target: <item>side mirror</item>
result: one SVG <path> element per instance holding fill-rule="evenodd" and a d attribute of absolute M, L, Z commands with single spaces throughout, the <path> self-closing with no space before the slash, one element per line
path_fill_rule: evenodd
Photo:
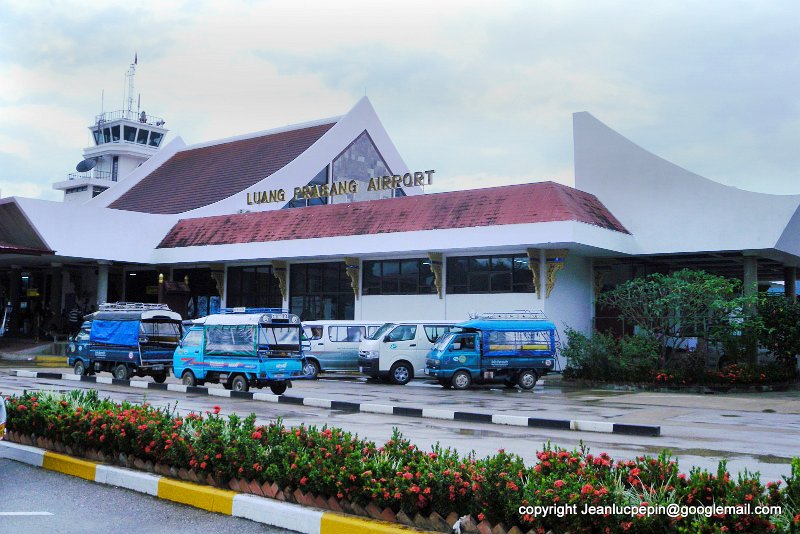
<path fill-rule="evenodd" d="M 183 340 L 180 340 L 178 344 L 178 345 L 181 349 L 183 346 Z"/>
<path fill-rule="evenodd" d="M 383 338 L 383 342 L 386 343 L 390 342 L 390 336 L 388 334 Z"/>

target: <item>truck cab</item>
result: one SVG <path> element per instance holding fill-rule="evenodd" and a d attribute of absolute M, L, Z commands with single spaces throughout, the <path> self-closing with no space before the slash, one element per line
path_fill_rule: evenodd
<path fill-rule="evenodd" d="M 227 389 L 235 391 L 247 391 L 252 387 L 269 387 L 274 394 L 281 395 L 291 386 L 291 379 L 303 378 L 304 358 L 302 332 L 299 317 L 284 310 L 267 308 L 229 308 L 215 314 L 191 322 L 173 357 L 173 373 L 187 386 L 201 385 L 205 383 L 220 383 Z"/>
<path fill-rule="evenodd" d="M 555 325 L 538 313 L 529 312 L 525 314 L 488 314 L 457 325 L 457 328 L 441 337 L 429 352 L 426 361 L 425 375 L 436 379 L 445 388 L 466 389 L 473 384 L 501 383 L 510 388 L 518 386 L 525 390 L 532 389 L 540 377 L 553 371 L 557 357 L 557 334 Z"/>
<path fill-rule="evenodd" d="M 67 350 L 69 364 L 77 375 L 87 375 L 105 371 L 111 372 L 116 379 L 127 380 L 132 376 L 152 376 L 157 383 L 165 382 L 172 364 L 172 354 L 181 337 L 181 316 L 163 304 L 152 304 L 119 302 L 102 304 L 98 311 L 85 316 L 81 329 L 70 341 Z"/>

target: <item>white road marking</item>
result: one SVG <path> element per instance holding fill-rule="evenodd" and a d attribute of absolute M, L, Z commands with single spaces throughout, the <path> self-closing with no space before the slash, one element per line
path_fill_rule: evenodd
<path fill-rule="evenodd" d="M 0 512 L 0 516 L 52 516 L 53 514 L 49 512 L 37 511 L 31 512 Z"/>

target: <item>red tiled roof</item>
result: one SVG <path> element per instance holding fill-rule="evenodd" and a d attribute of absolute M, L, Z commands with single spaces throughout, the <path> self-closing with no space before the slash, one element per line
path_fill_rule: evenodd
<path fill-rule="evenodd" d="M 358 202 L 179 220 L 157 248 L 171 248 L 258 242 L 459 228 L 561 221 L 577 221 L 624 233 L 629 233 L 595 196 L 557 183 L 544 182 L 537 183 Z"/>
<path fill-rule="evenodd" d="M 140 212 L 166 214 L 180 213 L 216 202 L 244 190 L 279 170 L 306 150 L 336 123 L 324 124 L 186 150 L 178 152 L 119 198 L 110 204 L 110 208 Z"/>
<path fill-rule="evenodd" d="M 51 255 L 55 253 L 51 250 L 42 248 L 36 248 L 22 247 L 18 245 L 2 241 L 0 241 L 0 254 L 11 254 L 34 255 Z"/>

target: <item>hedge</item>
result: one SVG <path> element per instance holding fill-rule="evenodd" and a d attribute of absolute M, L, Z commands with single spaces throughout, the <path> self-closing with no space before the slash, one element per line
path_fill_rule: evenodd
<path fill-rule="evenodd" d="M 371 504 L 409 515 L 436 512 L 445 518 L 454 511 L 496 524 L 541 532 L 800 532 L 800 457 L 792 460 L 792 473 L 782 481 L 762 484 L 757 473 L 744 472 L 735 479 L 727 472 L 724 460 L 714 474 L 694 467 L 688 474 L 679 472 L 678 463 L 665 452 L 657 457 L 641 456 L 633 460 L 615 461 L 605 453 L 593 454 L 585 447 L 569 450 L 545 444 L 531 467 L 519 456 L 502 451 L 483 458 L 435 445 L 429 452 L 421 450 L 395 430 L 393 437 L 381 446 L 338 428 L 305 426 L 287 427 L 281 421 L 257 426 L 255 416 L 221 416 L 219 406 L 204 413 L 177 414 L 176 405 L 164 408 L 100 399 L 95 390 L 65 393 L 39 392 L 8 397 L 8 430 L 20 435 L 35 436 L 69 447 L 76 455 L 92 449 L 114 459 L 121 454 L 155 464 L 195 471 L 199 479 L 226 485 L 231 478 L 276 484 L 290 493 L 296 489 L 364 506 Z M 666 515 L 599 515 L 567 514 L 538 517 L 520 514 L 520 507 L 564 504 L 589 505 L 664 505 L 668 504 L 767 505 L 780 506 L 783 513 L 768 515 L 738 515 L 729 513 L 671 518 Z"/>

